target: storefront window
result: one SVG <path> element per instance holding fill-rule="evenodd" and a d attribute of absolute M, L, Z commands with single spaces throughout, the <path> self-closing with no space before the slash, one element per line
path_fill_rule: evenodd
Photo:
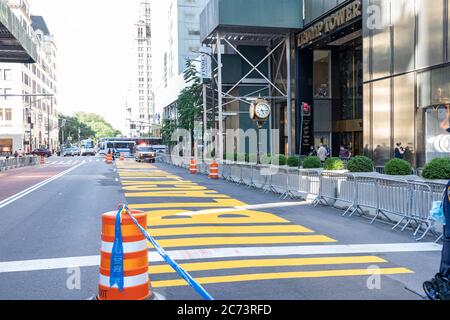
<path fill-rule="evenodd" d="M 439 68 L 424 72 L 418 74 L 418 103 L 419 107 L 424 108 L 431 106 L 446 104 L 450 104 L 450 67 L 446 67 L 444 68 Z"/>
<path fill-rule="evenodd" d="M 376 165 L 384 165 L 391 157 L 391 80 L 388 79 L 375 82 L 372 85 L 373 94 L 372 99 L 373 134 L 373 154 Z"/>
<path fill-rule="evenodd" d="M 415 87 L 414 80 L 414 74 L 412 73 L 393 78 L 394 79 L 394 103 L 393 105 L 394 109 L 393 113 L 394 137 L 394 143 L 401 143 L 406 150 L 404 158 L 411 163 L 414 164 L 415 142 L 415 129 L 414 124 L 415 120 L 414 91 Z"/>
<path fill-rule="evenodd" d="M 393 27 L 393 35 L 394 45 L 393 49 L 394 59 L 394 73 L 401 73 L 413 70 L 414 68 L 415 30 L 415 12 L 414 1 L 408 0 L 396 0 L 391 2 L 391 19 Z"/>
<path fill-rule="evenodd" d="M 314 53 L 314 94 L 315 98 L 331 98 L 331 89 L 330 78 L 331 68 L 330 70 L 331 62 L 331 52 L 327 51 L 315 50 Z"/>
<path fill-rule="evenodd" d="M 377 79 L 388 76 L 390 75 L 391 65 L 391 48 L 390 19 L 390 1 L 382 0 L 372 0 L 372 5 L 380 8 L 380 25 L 372 30 L 372 79 Z"/>
<path fill-rule="evenodd" d="M 450 106 L 443 106 L 436 108 L 428 108 L 425 113 L 425 117 L 426 147 L 426 158 L 427 162 L 428 162 L 435 158 L 442 157 L 448 157 L 450 150 L 450 135 L 447 130 L 450 126 L 449 122 L 450 112 Z"/>
<path fill-rule="evenodd" d="M 416 0 L 416 5 L 418 17 L 418 33 L 417 31 L 418 38 L 416 62 L 417 68 L 422 68 L 438 64 L 443 62 L 443 48 L 444 38 L 443 34 L 444 24 L 444 0 Z"/>

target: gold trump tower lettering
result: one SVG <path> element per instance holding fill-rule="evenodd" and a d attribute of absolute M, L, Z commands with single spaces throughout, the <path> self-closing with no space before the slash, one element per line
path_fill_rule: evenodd
<path fill-rule="evenodd" d="M 316 23 L 305 31 L 299 34 L 297 40 L 297 45 L 300 47 L 318 38 L 323 35 L 328 33 L 344 25 L 354 19 L 362 15 L 361 6 L 361 0 L 356 0 L 318 22 Z"/>

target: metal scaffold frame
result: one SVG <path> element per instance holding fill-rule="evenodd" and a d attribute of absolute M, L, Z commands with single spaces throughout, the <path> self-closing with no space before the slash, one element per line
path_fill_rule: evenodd
<path fill-rule="evenodd" d="M 291 78 L 291 39 L 290 34 L 283 31 L 285 33 L 247 33 L 223 30 L 217 30 L 203 42 L 208 45 L 216 49 L 212 56 L 216 56 L 217 70 L 217 76 L 216 87 L 212 90 L 217 94 L 218 126 L 217 134 L 218 138 L 218 158 L 222 160 L 223 152 L 224 133 L 223 112 L 225 107 L 236 102 L 241 102 L 250 105 L 252 100 L 259 96 L 270 101 L 272 106 L 272 110 L 274 110 L 274 102 L 286 101 L 287 111 L 288 141 L 288 153 L 292 154 L 293 150 L 292 127 L 292 113 L 290 108 L 292 99 Z M 226 46 L 241 58 L 251 69 L 235 83 L 223 83 L 222 45 Z M 255 46 L 266 47 L 268 53 L 258 61 L 254 63 L 242 52 L 237 48 L 241 45 L 251 45 Z M 243 96 L 233 95 L 233 91 L 238 88 L 244 86 L 255 86 L 259 88 Z M 261 83 L 256 83 L 246 82 L 250 75 L 256 73 L 261 77 Z M 259 67 L 267 61 L 268 68 L 267 76 Z M 271 114 L 269 130 L 270 139 L 272 139 L 273 121 Z M 213 104 L 212 109 L 216 111 L 216 99 L 212 98 Z M 271 141 L 271 153 L 273 153 L 274 141 Z M 282 74 L 283 63 L 285 66 L 286 74 Z M 260 95 L 264 91 L 268 91 L 270 95 Z M 280 50 L 282 54 L 277 54 Z"/>

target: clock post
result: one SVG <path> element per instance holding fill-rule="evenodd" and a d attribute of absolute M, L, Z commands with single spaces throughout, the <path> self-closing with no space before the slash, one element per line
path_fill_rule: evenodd
<path fill-rule="evenodd" d="M 257 164 L 261 164 L 260 157 L 260 131 L 269 118 L 271 113 L 271 108 L 270 103 L 266 100 L 262 98 L 259 98 L 251 104 L 249 109 L 249 113 L 251 120 L 255 121 L 258 129 L 257 136 Z"/>

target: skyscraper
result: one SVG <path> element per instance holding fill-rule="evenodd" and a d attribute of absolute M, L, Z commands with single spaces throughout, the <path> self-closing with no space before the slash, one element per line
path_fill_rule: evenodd
<path fill-rule="evenodd" d="M 152 59 L 151 48 L 152 44 L 151 23 L 151 1 L 141 1 L 139 8 L 139 14 L 135 26 L 135 32 L 134 36 L 135 42 L 134 48 L 135 60 L 133 67 L 135 70 L 132 77 L 132 86 L 130 92 L 131 94 L 127 103 L 127 119 L 130 137 L 135 137 L 149 135 L 154 135 L 153 126 L 157 121 L 154 110 L 152 78 Z"/>

